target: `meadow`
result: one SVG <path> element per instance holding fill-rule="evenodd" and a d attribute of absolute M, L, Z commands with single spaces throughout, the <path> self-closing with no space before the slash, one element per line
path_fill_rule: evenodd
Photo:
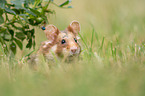
<path fill-rule="evenodd" d="M 58 29 L 63 30 L 69 25 L 71 21 L 76 20 L 80 22 L 81 26 L 80 39 L 82 50 L 79 61 L 75 61 L 69 64 L 62 62 L 56 62 L 51 69 L 47 66 L 46 62 L 42 61 L 39 65 L 37 70 L 32 70 L 29 66 L 25 60 L 19 60 L 33 50 L 24 49 L 23 51 L 18 50 L 16 57 L 11 59 L 5 56 L 0 52 L 1 56 L 0 57 L 0 96 L 145 96 L 145 5 L 145 0 L 72 0 L 71 6 L 72 4 L 73 8 L 69 9 L 58 8 L 54 6 L 49 6 L 55 10 L 56 14 L 48 16 L 49 18 L 49 23 L 54 25 L 58 27 Z M 39 27 L 36 27 L 36 49 L 38 49 L 41 42 L 46 40 L 45 34 L 43 32 Z M 65 0 L 53 0 L 59 3 Z"/>

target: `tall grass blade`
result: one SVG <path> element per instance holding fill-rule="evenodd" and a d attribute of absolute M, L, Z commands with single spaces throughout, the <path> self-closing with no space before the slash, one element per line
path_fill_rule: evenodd
<path fill-rule="evenodd" d="M 87 49 L 89 49 L 85 41 L 81 35 L 80 33 L 79 35 L 84 44 Z"/>
<path fill-rule="evenodd" d="M 94 33 L 95 31 L 94 27 L 93 27 L 91 40 L 91 50 L 93 45 Z"/>
<path fill-rule="evenodd" d="M 104 41 L 105 37 L 103 37 L 102 42 L 100 48 L 101 51 L 103 49 Z"/>

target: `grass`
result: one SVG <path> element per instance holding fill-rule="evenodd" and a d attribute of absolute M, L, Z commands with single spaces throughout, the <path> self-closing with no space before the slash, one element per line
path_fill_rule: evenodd
<path fill-rule="evenodd" d="M 2 55 L 3 51 L 1 49 L 0 64 L 0 96 L 144 96 L 145 94 L 145 55 L 145 14 L 144 12 L 145 6 L 143 5 L 145 2 L 144 0 L 105 0 L 79 0 L 77 1 L 73 0 L 72 4 L 75 8 L 65 10 L 61 9 L 51 6 L 56 12 L 56 16 L 50 16 L 50 22 L 57 26 L 62 31 L 71 21 L 75 19 L 80 21 L 81 27 L 80 40 L 82 48 L 81 58 L 79 61 L 75 61 L 69 64 L 58 62 L 50 69 L 48 67 L 46 63 L 42 61 L 39 66 L 37 71 L 31 69 L 28 65 L 23 59 L 20 62 L 21 57 L 24 56 L 33 50 L 28 50 L 18 51 L 16 58 L 9 58 Z M 38 49 L 40 42 L 46 40 L 42 31 L 37 27 L 36 38 L 36 44 Z M 57 3 L 62 2 L 58 0 Z"/>

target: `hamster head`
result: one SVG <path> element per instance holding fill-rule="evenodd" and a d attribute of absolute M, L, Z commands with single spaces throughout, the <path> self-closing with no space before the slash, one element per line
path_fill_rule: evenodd
<path fill-rule="evenodd" d="M 80 25 L 78 21 L 72 21 L 70 25 L 63 31 L 59 31 L 59 29 L 53 25 L 50 25 L 46 26 L 44 31 L 48 40 L 48 41 L 43 42 L 42 47 L 40 47 L 42 52 L 43 52 L 44 55 L 49 55 L 50 51 L 51 52 L 55 53 L 56 56 L 61 57 L 75 57 L 79 55 L 81 51 L 81 48 L 78 40 L 78 38 L 79 40 L 78 35 L 80 31 Z"/>

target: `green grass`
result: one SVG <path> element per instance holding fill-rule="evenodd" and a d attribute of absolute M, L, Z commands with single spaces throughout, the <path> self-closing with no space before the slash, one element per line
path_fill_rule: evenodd
<path fill-rule="evenodd" d="M 50 69 L 48 67 L 46 63 L 42 61 L 39 65 L 38 70 L 32 70 L 28 65 L 23 59 L 20 62 L 20 58 L 33 51 L 24 49 L 23 51 L 18 51 L 16 58 L 10 58 L 2 56 L 3 52 L 0 46 L 0 96 L 145 96 L 145 11 L 144 13 L 145 5 L 144 7 L 145 1 L 143 0 L 81 0 L 73 0 L 71 4 L 75 7 L 72 9 L 60 9 L 53 6 L 50 7 L 55 8 L 56 12 L 56 16 L 50 16 L 50 22 L 57 26 L 61 31 L 74 19 L 80 21 L 81 27 L 81 34 L 80 32 L 82 51 L 79 61 L 75 61 L 69 64 L 58 62 Z M 40 28 L 36 28 L 36 50 L 40 44 L 40 42 L 46 40 L 46 38 L 44 38 L 44 34 Z M 59 0 L 55 2 L 59 2 Z"/>

